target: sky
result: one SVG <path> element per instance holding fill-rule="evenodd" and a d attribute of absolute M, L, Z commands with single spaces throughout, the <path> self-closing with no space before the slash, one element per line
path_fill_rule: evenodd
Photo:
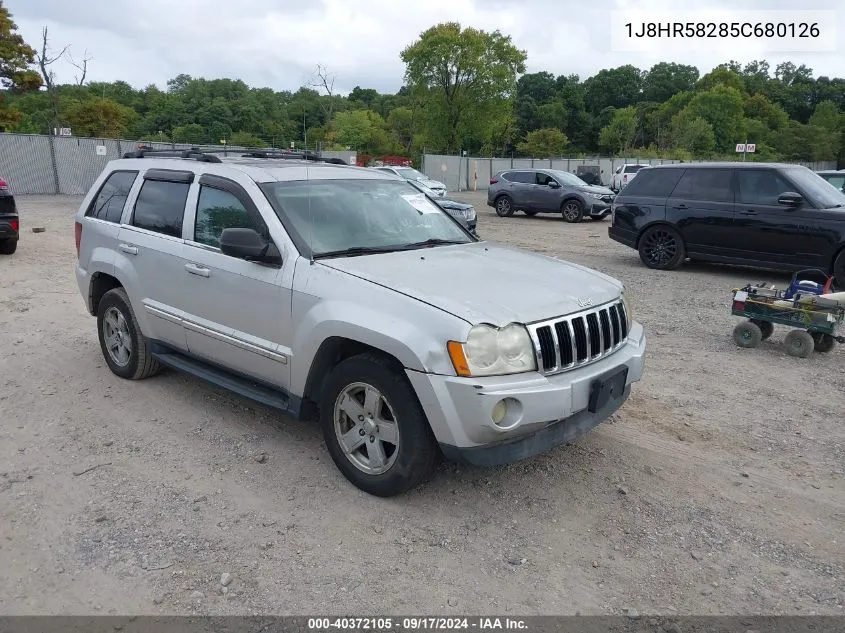
<path fill-rule="evenodd" d="M 663 60 L 696 65 L 702 74 L 731 58 L 743 62 L 765 58 L 772 66 L 787 60 L 814 68 L 814 75 L 845 76 L 845 2 L 837 0 L 713 0 L 684 4 L 674 0 L 4 0 L 27 43 L 40 48 L 42 27 L 48 26 L 50 46 L 57 52 L 67 45 L 74 60 L 90 57 L 87 81 L 123 80 L 139 88 L 153 83 L 164 88 L 168 79 L 182 73 L 196 77 L 241 79 L 251 86 L 294 91 L 310 82 L 317 64 L 324 65 L 335 79 L 335 91 L 344 94 L 356 86 L 394 93 L 402 84 L 404 69 L 399 53 L 429 27 L 447 20 L 490 31 L 497 29 L 512 37 L 515 44 L 527 52 L 527 71 L 578 75 L 584 79 L 602 69 L 630 63 L 644 70 Z M 622 31 L 625 21 L 684 20 L 693 19 L 731 23 L 737 21 L 798 21 L 803 15 L 772 13 L 801 6 L 803 10 L 838 10 L 836 14 L 822 14 L 821 37 L 801 40 L 799 46 L 826 49 L 800 53 L 776 38 L 765 43 L 746 41 L 626 39 Z M 65 60 L 54 65 L 59 82 L 71 82 L 80 72 Z"/>

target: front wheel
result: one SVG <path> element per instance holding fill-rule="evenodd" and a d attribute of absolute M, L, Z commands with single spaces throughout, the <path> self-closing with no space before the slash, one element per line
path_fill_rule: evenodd
<path fill-rule="evenodd" d="M 675 230 L 668 226 L 661 225 L 648 228 L 640 239 L 638 250 L 642 261 L 647 267 L 660 270 L 669 270 L 676 269 L 683 261 L 685 257 L 685 248 L 681 237 Z"/>
<path fill-rule="evenodd" d="M 578 223 L 583 219 L 584 207 L 580 201 L 576 199 L 571 199 L 564 202 L 561 208 L 562 217 L 566 222 L 573 223 Z"/>
<path fill-rule="evenodd" d="M 823 333 L 813 333 L 812 335 L 814 343 L 814 348 L 816 352 L 823 353 L 827 353 L 831 351 L 835 348 L 837 341 L 833 336 Z"/>
<path fill-rule="evenodd" d="M 375 354 L 364 354 L 341 361 L 329 376 L 320 402 L 320 419 L 324 438 L 333 461 L 348 480 L 361 490 L 379 497 L 393 496 L 413 488 L 427 480 L 433 474 L 440 454 L 426 417 L 411 386 L 400 370 L 387 359 Z"/>
<path fill-rule="evenodd" d="M 503 217 L 508 217 L 513 215 L 514 211 L 512 199 L 507 195 L 502 195 L 495 201 L 495 209 L 498 216 Z"/>
<path fill-rule="evenodd" d="M 791 356 L 801 358 L 807 358 L 811 356 L 814 350 L 815 346 L 814 340 L 811 334 L 803 330 L 793 330 L 786 335 L 785 340 L 785 345 L 787 353 Z"/>

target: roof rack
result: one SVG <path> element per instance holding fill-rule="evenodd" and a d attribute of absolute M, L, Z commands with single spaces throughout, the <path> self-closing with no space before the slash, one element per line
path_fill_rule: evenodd
<path fill-rule="evenodd" d="M 299 152 L 271 150 L 272 151 L 258 150 L 232 152 L 240 154 L 242 157 L 270 159 L 307 160 L 317 162 L 323 162 L 333 164 L 347 165 L 347 163 L 339 158 L 325 158 L 315 153 L 307 151 Z"/>
<path fill-rule="evenodd" d="M 185 150 L 175 149 L 146 149 L 148 148 L 139 149 L 133 152 L 128 152 L 123 155 L 124 159 L 134 158 L 157 157 L 175 157 L 195 160 L 200 162 L 219 163 L 223 162 L 218 157 L 208 152 L 201 150 L 197 147 Z"/>

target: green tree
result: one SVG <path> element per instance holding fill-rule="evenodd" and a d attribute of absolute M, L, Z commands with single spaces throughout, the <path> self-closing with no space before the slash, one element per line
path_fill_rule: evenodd
<path fill-rule="evenodd" d="M 36 52 L 31 46 L 27 45 L 23 38 L 17 31 L 18 27 L 12 19 L 11 15 L 0 0 L 0 87 L 7 89 L 30 90 L 39 88 L 42 83 L 40 76 L 29 67 L 35 63 Z"/>
<path fill-rule="evenodd" d="M 227 139 L 228 144 L 235 146 L 253 148 L 264 147 L 268 144 L 260 138 L 248 132 L 243 131 L 239 131 L 232 134 L 229 139 Z"/>
<path fill-rule="evenodd" d="M 131 121 L 137 116 L 135 111 L 108 99 L 94 98 L 83 101 L 74 101 L 65 108 L 64 117 L 76 136 L 119 138 L 123 137 Z"/>
<path fill-rule="evenodd" d="M 693 155 L 706 155 L 715 148 L 715 138 L 713 128 L 706 120 L 699 116 L 698 117 L 688 110 L 685 110 L 673 117 L 670 128 L 670 138 L 673 147 L 689 151 Z"/>
<path fill-rule="evenodd" d="M 391 110 L 386 122 L 387 126 L 393 134 L 398 144 L 403 148 L 406 153 L 410 153 L 416 131 L 415 118 L 415 113 L 410 107 L 398 107 Z"/>
<path fill-rule="evenodd" d="M 336 113 L 333 122 L 333 140 L 345 147 L 350 147 L 358 152 L 367 153 L 383 153 L 391 150 L 392 146 L 384 119 L 378 113 L 368 110 L 353 110 L 349 111 Z"/>
<path fill-rule="evenodd" d="M 561 156 L 569 145 L 569 141 L 565 134 L 558 129 L 552 128 L 544 128 L 529 132 L 526 137 L 525 141 L 519 144 L 517 148 L 521 153 L 537 157 L 543 157 L 547 158 Z"/>
<path fill-rule="evenodd" d="M 617 68 L 601 70 L 595 75 L 584 82 L 585 97 L 585 105 L 590 113 L 597 114 L 606 107 L 623 108 L 635 104 L 641 99 L 643 74 L 641 70 L 631 65 L 625 65 Z"/>
<path fill-rule="evenodd" d="M 201 125 L 195 123 L 191 123 L 186 125 L 177 127 L 172 130 L 172 140 L 177 143 L 189 143 L 196 144 L 205 143 L 207 134 Z"/>
<path fill-rule="evenodd" d="M 631 148 L 637 132 L 637 116 L 636 109 L 632 106 L 615 110 L 609 123 L 601 129 L 599 140 L 599 145 L 614 154 L 624 154 Z"/>
<path fill-rule="evenodd" d="M 469 27 L 462 29 L 459 23 L 441 23 L 423 32 L 418 40 L 402 51 L 401 58 L 406 65 L 406 81 L 417 93 L 425 96 L 427 114 L 426 135 L 432 139 L 436 139 L 447 152 L 455 152 L 469 129 L 490 120 L 490 113 L 503 101 L 509 104 L 515 93 L 517 75 L 525 70 L 526 53 L 513 45 L 510 37 L 496 31 L 490 33 Z"/>
<path fill-rule="evenodd" d="M 660 62 L 652 67 L 644 76 L 642 82 L 642 98 L 646 101 L 663 102 L 680 92 L 693 90 L 699 78 L 699 72 L 697 68 L 692 66 L 666 62 Z"/>
<path fill-rule="evenodd" d="M 736 143 L 744 141 L 743 117 L 744 113 L 743 100 L 740 91 L 735 88 L 720 84 L 709 90 L 696 93 L 687 106 L 690 115 L 694 118 L 702 118 L 712 126 L 715 138 L 715 146 L 717 151 L 726 152 L 734 148 Z"/>
<path fill-rule="evenodd" d="M 696 89 L 700 91 L 707 91 L 711 90 L 717 86 L 722 85 L 733 88 L 741 93 L 746 90 L 744 81 L 738 70 L 729 69 L 723 65 L 715 68 L 713 71 L 704 75 L 696 84 Z"/>

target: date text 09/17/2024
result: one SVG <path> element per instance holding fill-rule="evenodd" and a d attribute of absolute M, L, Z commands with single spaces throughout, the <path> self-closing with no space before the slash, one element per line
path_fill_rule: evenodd
<path fill-rule="evenodd" d="M 517 630 L 528 631 L 526 620 L 516 618 L 488 617 L 404 617 L 400 618 L 380 617 L 330 617 L 320 618 L 308 618 L 308 630 L 316 632 L 343 630 L 354 631 L 366 631 L 370 633 L 409 631 L 486 630 Z"/>

